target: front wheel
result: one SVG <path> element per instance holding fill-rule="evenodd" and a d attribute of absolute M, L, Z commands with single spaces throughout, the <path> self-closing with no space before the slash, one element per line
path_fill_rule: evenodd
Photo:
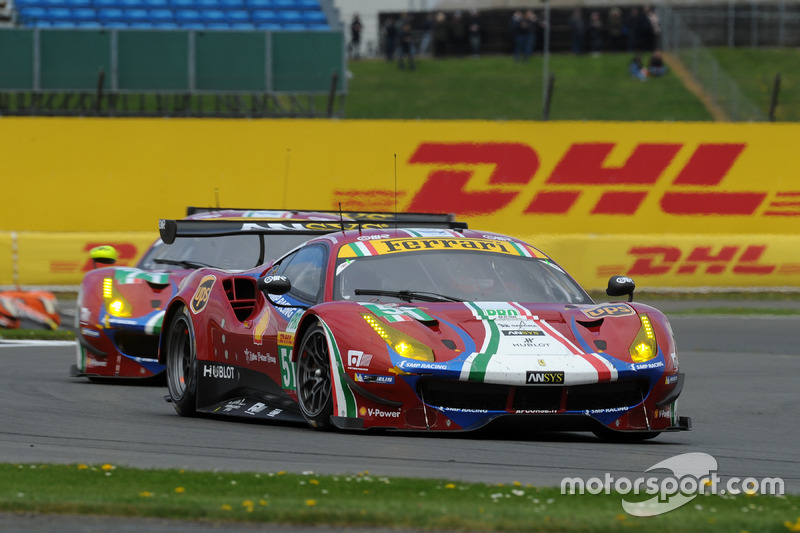
<path fill-rule="evenodd" d="M 197 363 L 195 335 L 191 318 L 188 309 L 184 308 L 171 319 L 165 338 L 166 364 L 167 384 L 170 397 L 176 411 L 183 416 L 192 416 L 196 414 L 197 389 Z"/>
<path fill-rule="evenodd" d="M 313 427 L 320 430 L 330 429 L 333 406 L 331 374 L 330 360 L 327 340 L 324 330 L 319 324 L 306 331 L 302 341 L 297 362 L 297 392 L 299 405 L 302 413 L 307 422 Z"/>

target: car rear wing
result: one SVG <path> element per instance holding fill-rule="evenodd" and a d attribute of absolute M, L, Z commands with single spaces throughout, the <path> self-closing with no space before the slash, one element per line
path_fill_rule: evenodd
<path fill-rule="evenodd" d="M 201 207 L 189 206 L 187 210 L 187 216 L 205 213 L 210 213 L 223 211 L 280 212 L 288 214 L 306 215 L 318 213 L 340 217 L 345 220 L 378 221 L 394 221 L 408 223 L 438 222 L 442 223 L 455 222 L 455 214 L 406 212 L 354 211 L 312 210 L 271 209 L 257 208 Z M 434 226 L 447 228 L 451 226 Z"/>
<path fill-rule="evenodd" d="M 407 227 L 457 229 L 467 229 L 467 223 L 453 220 L 431 220 L 419 219 L 409 216 L 407 220 L 370 220 L 312 221 L 307 220 L 291 221 L 248 219 L 225 220 L 221 219 L 183 220 L 159 219 L 159 230 L 162 241 L 167 244 L 172 244 L 178 237 L 212 237 L 245 234 L 307 234 L 311 236 L 358 229 L 387 229 L 401 227 Z M 399 213 L 405 215 L 415 215 L 407 213 Z"/>

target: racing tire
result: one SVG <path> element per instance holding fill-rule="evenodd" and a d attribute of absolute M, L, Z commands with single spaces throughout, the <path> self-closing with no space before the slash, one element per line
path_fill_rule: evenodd
<path fill-rule="evenodd" d="M 326 335 L 322 326 L 318 324 L 309 329 L 303 337 L 300 347 L 297 363 L 297 389 L 298 403 L 301 411 L 308 424 L 318 430 L 328 430 L 332 428 L 331 417 L 333 410 L 332 376 L 331 372 L 330 357 Z"/>
<path fill-rule="evenodd" d="M 170 399 L 177 413 L 183 416 L 192 416 L 196 415 L 197 389 L 197 361 L 195 332 L 188 309 L 184 307 L 181 311 L 174 315 L 170 321 L 165 337 L 166 367 L 166 378 Z"/>

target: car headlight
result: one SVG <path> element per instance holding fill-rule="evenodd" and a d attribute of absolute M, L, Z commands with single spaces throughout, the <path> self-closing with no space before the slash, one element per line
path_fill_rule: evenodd
<path fill-rule="evenodd" d="M 132 316 L 132 312 L 131 306 L 124 297 L 119 294 L 115 288 L 113 282 L 113 278 L 108 277 L 103 279 L 103 297 L 106 309 L 109 314 L 115 317 L 123 318 Z"/>
<path fill-rule="evenodd" d="M 644 314 L 639 314 L 641 326 L 629 350 L 632 360 L 636 363 L 642 363 L 654 358 L 657 354 L 658 349 L 654 329 L 648 316 Z"/>
<path fill-rule="evenodd" d="M 386 325 L 370 314 L 362 313 L 361 315 L 370 326 L 387 344 L 392 349 L 399 355 L 403 357 L 425 361 L 434 361 L 434 355 L 432 349 L 410 336 Z"/>

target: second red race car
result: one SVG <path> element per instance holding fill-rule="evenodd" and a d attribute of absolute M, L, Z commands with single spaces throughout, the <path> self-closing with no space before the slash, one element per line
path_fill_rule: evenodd
<path fill-rule="evenodd" d="M 314 236 L 340 230 L 344 225 L 356 223 L 386 225 L 388 220 L 406 219 L 415 223 L 442 223 L 453 219 L 450 215 L 426 214 L 403 214 L 398 217 L 392 213 L 235 209 L 207 209 L 189 208 L 187 218 L 181 221 L 190 233 L 201 227 L 202 237 L 186 237 L 169 246 L 159 239 L 145 252 L 134 267 L 116 266 L 116 251 L 110 246 L 96 247 L 90 255 L 98 268 L 87 273 L 82 280 L 77 301 L 77 362 L 71 368 L 71 376 L 93 379 L 148 378 L 163 375 L 164 366 L 157 361 L 158 340 L 167 303 L 175 296 L 183 279 L 198 268 L 213 267 L 235 271 L 249 269 L 275 259 Z M 248 226 L 259 230 L 259 224 L 267 224 L 274 230 L 268 234 L 247 230 Z M 208 235 L 208 228 L 213 228 L 213 235 Z"/>

